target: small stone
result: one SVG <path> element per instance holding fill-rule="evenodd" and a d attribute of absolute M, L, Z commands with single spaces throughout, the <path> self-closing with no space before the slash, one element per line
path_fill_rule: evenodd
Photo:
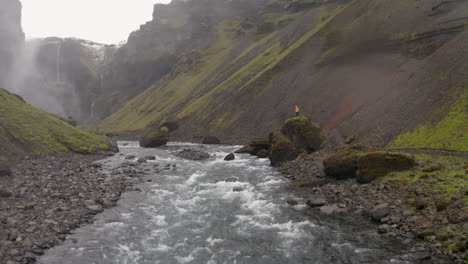
<path fill-rule="evenodd" d="M 0 162 L 0 177 L 9 176 L 11 176 L 12 172 L 9 166 L 4 162 Z"/>
<path fill-rule="evenodd" d="M 241 192 L 245 190 L 241 187 L 234 187 L 233 190 L 233 192 Z"/>
<path fill-rule="evenodd" d="M 413 204 L 414 207 L 418 210 L 423 210 L 427 205 L 426 201 L 425 201 L 421 199 L 417 199 Z"/>
<path fill-rule="evenodd" d="M 144 158 L 140 158 L 136 161 L 139 163 L 145 163 L 148 161 Z"/>
<path fill-rule="evenodd" d="M 130 160 L 130 159 L 134 159 L 137 157 L 134 155 L 129 155 L 125 156 L 125 159 Z"/>
<path fill-rule="evenodd" d="M 375 207 L 371 210 L 370 214 L 373 220 L 378 221 L 385 217 L 389 214 L 389 206 L 386 202 Z"/>
<path fill-rule="evenodd" d="M 87 206 L 87 209 L 91 211 L 96 213 L 100 213 L 104 211 L 102 206 L 100 205 L 90 205 L 92 206 Z"/>
<path fill-rule="evenodd" d="M 324 206 L 320 207 L 320 211 L 325 214 L 330 214 L 328 215 L 335 213 L 339 211 L 339 207 L 335 204 L 328 206 Z"/>
<path fill-rule="evenodd" d="M 288 199 L 287 201 L 287 205 L 288 204 L 292 206 L 294 206 L 299 204 L 298 201 L 292 199 Z"/>
<path fill-rule="evenodd" d="M 378 228 L 378 232 L 381 234 L 387 233 L 389 231 L 390 227 L 389 225 L 385 224 L 381 225 Z"/>
<path fill-rule="evenodd" d="M 307 201 L 307 205 L 311 207 L 320 207 L 325 205 L 326 204 L 326 200 L 322 198 L 316 198 L 318 199 L 314 199 Z"/>
<path fill-rule="evenodd" d="M 154 156 L 146 156 L 145 159 L 148 160 L 156 160 L 156 157 Z"/>
<path fill-rule="evenodd" d="M 12 193 L 4 189 L 1 189 L 0 187 L 0 197 L 3 198 L 7 198 L 12 196 Z"/>
<path fill-rule="evenodd" d="M 224 159 L 226 161 L 231 161 L 235 159 L 235 155 L 232 153 L 228 154 Z"/>

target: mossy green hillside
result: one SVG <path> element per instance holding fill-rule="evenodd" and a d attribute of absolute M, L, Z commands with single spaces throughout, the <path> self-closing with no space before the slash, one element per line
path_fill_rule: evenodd
<path fill-rule="evenodd" d="M 337 15 L 353 2 L 346 5 L 321 6 L 310 11 L 312 20 L 310 26 L 310 30 L 289 40 L 289 44 L 281 41 L 279 31 L 263 35 L 245 47 L 236 51 L 240 54 L 231 59 L 237 44 L 241 41 L 238 33 L 238 22 L 233 21 L 221 23 L 217 26 L 218 36 L 211 48 L 201 52 L 203 56 L 196 65 L 187 71 L 170 76 L 164 80 L 157 83 L 140 95 L 129 102 L 120 110 L 99 124 L 98 129 L 105 131 L 117 131 L 142 129 L 158 120 L 162 120 L 170 115 L 182 119 L 189 118 L 205 123 L 206 127 L 215 130 L 221 128 L 239 116 L 243 110 L 224 104 L 232 99 L 232 95 L 236 96 L 270 70 L 321 30 Z M 297 19 L 305 14 L 302 13 L 287 18 Z M 268 88 L 262 87 L 260 92 L 264 92 Z M 216 101 L 216 105 L 211 104 Z"/>
<path fill-rule="evenodd" d="M 100 149 L 107 149 L 109 145 L 107 137 L 92 134 L 81 130 L 75 127 L 55 116 L 41 110 L 35 108 L 19 99 L 18 97 L 0 88 L 0 146 L 2 150 L 0 154 L 4 158 L 18 158 L 25 155 L 35 155 L 70 151 L 84 153 L 90 153 Z"/>
<path fill-rule="evenodd" d="M 436 149 L 456 151 L 468 151 L 468 94 L 466 91 L 465 94 L 461 95 L 449 109 L 447 110 L 444 118 L 435 124 L 429 123 L 421 125 L 412 131 L 403 134 L 398 137 L 388 145 L 388 149 Z"/>

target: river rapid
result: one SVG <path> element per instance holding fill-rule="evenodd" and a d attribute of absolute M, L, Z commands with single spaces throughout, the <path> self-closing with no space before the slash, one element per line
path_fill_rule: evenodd
<path fill-rule="evenodd" d="M 63 244 L 48 251 L 38 262 L 45 264 L 135 264 L 208 263 L 212 264 L 235 263 L 414 263 L 412 255 L 395 242 L 389 241 L 368 230 L 357 229 L 311 213 L 311 209 L 302 203 L 295 206 L 288 205 L 286 201 L 295 195 L 287 190 L 288 180 L 271 167 L 268 159 L 260 159 L 247 155 L 237 155 L 234 161 L 224 161 L 224 157 L 239 146 L 203 145 L 185 143 L 170 143 L 166 149 L 144 149 L 139 147 L 137 142 L 119 142 L 120 154 L 101 161 L 103 172 L 112 178 L 112 171 L 129 162 L 145 171 L 144 183 L 137 186 L 138 190 L 124 193 L 117 207 L 106 210 L 97 216 L 94 223 L 77 229 Z M 193 161 L 180 158 L 174 155 L 185 148 L 196 148 L 209 152 L 212 158 L 204 161 Z M 156 156 L 156 160 L 140 163 L 135 159 L 129 161 L 124 158 L 130 153 L 137 157 Z"/>

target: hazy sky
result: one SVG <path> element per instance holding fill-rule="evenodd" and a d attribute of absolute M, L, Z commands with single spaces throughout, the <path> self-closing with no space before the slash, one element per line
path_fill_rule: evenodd
<path fill-rule="evenodd" d="M 52 36 L 63 37 L 76 37 L 108 44 L 116 43 L 126 39 L 131 32 L 138 29 L 140 25 L 152 19 L 153 5 L 156 3 L 168 3 L 172 0 L 20 0 L 23 6 L 22 26 L 27 38 L 38 37 L 48 37 Z"/>

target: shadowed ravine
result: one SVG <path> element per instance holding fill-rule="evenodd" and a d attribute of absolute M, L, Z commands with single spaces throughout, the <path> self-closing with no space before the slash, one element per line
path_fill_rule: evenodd
<path fill-rule="evenodd" d="M 156 154 L 156 160 L 141 164 L 147 173 L 145 183 L 140 186 L 141 192 L 131 192 L 124 194 L 117 207 L 107 210 L 98 216 L 94 224 L 80 228 L 61 245 L 50 250 L 40 259 L 38 263 L 97 263 L 101 264 L 134 263 L 319 263 L 413 263 L 413 256 L 403 251 L 399 245 L 394 244 L 367 231 L 360 231 L 344 226 L 328 223 L 326 219 L 308 215 L 306 206 L 290 206 L 285 202 L 290 196 L 286 189 L 287 181 L 269 165 L 268 159 L 257 159 L 247 155 L 238 155 L 235 161 L 227 162 L 222 159 L 237 147 L 231 146 L 208 146 L 204 147 L 213 156 L 210 160 L 201 162 L 184 160 L 173 155 L 182 148 L 200 146 L 189 144 L 170 144 L 167 150 L 159 149 L 140 149 L 135 142 L 126 142 L 130 145 L 120 148 L 123 154 L 133 154 L 139 157 Z M 117 155 L 102 161 L 104 171 L 112 177 L 111 171 L 125 162 L 124 155 Z"/>

